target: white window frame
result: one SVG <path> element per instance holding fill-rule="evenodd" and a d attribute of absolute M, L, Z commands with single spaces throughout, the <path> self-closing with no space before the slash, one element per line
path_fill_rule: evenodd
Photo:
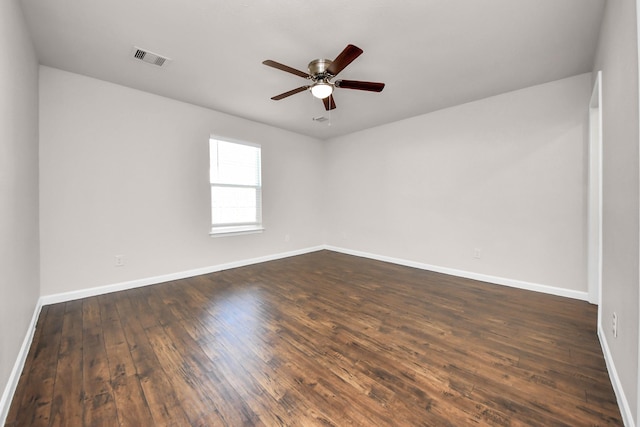
<path fill-rule="evenodd" d="M 215 219 L 213 216 L 213 199 L 210 200 L 211 224 L 210 236 L 215 237 L 259 233 L 264 230 L 262 219 L 262 179 L 261 175 L 262 169 L 262 149 L 260 144 L 250 143 L 242 141 L 211 135 L 209 141 L 209 150 L 213 149 L 213 141 L 231 144 L 243 145 L 258 148 L 258 154 L 257 175 L 258 181 L 257 185 L 252 185 L 228 183 L 214 182 L 210 179 L 210 189 L 213 190 L 214 187 L 223 188 L 251 188 L 256 190 L 256 220 L 255 222 L 215 223 Z M 214 167 L 213 166 L 210 159 L 210 168 Z M 210 191 L 210 197 L 212 197 L 212 191 Z"/>

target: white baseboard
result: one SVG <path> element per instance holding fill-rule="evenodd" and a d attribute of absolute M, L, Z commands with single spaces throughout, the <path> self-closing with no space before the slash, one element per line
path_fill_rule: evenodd
<path fill-rule="evenodd" d="M 325 249 L 333 251 L 426 270 L 507 286 L 588 301 L 588 293 L 534 283 L 465 271 L 380 255 L 328 245 L 321 245 L 313 247 L 222 264 L 162 275 L 81 290 L 41 296 L 41 305 L 53 304 L 140 287 L 202 275 L 224 270 L 300 255 Z"/>
<path fill-rule="evenodd" d="M 47 295 L 41 297 L 42 305 L 47 305 L 79 299 L 130 289 L 182 279 L 245 266 L 290 257 L 317 251 L 324 249 L 323 245 L 308 248 L 243 260 L 174 273 L 124 282 L 103 286 L 62 293 Z"/>
<path fill-rule="evenodd" d="M 628 401 L 626 397 L 611 354 L 606 337 L 601 325 L 598 325 L 598 335 L 601 345 L 610 379 L 615 393 L 618 405 L 620 409 L 624 425 L 627 427 L 635 427 L 631 409 Z"/>
<path fill-rule="evenodd" d="M 9 411 L 11 402 L 20 378 L 35 332 L 37 322 L 42 307 L 41 298 L 37 302 L 33 314 L 24 339 L 4 390 L 0 399 L 0 426 L 4 425 Z"/>
<path fill-rule="evenodd" d="M 540 284 L 517 280 L 488 275 L 444 267 L 396 258 L 343 248 L 329 245 L 325 245 L 325 249 L 337 252 L 391 263 L 445 274 L 506 286 L 549 294 L 581 300 L 588 301 L 588 292 L 577 291 Z"/>

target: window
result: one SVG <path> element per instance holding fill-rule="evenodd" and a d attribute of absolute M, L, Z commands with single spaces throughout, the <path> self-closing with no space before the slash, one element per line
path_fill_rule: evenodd
<path fill-rule="evenodd" d="M 232 142 L 214 138 L 210 138 L 210 167 L 212 235 L 261 231 L 262 227 L 261 192 L 261 149 L 259 145 Z"/>

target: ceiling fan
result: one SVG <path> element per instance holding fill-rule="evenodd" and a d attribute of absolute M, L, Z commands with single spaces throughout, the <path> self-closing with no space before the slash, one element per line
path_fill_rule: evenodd
<path fill-rule="evenodd" d="M 352 89 L 376 92 L 381 92 L 385 85 L 384 83 L 350 80 L 342 80 L 330 81 L 335 77 L 345 68 L 359 56 L 363 53 L 363 50 L 353 45 L 349 44 L 333 61 L 326 59 L 316 59 L 310 62 L 308 66 L 308 73 L 290 67 L 272 60 L 265 60 L 262 64 L 308 79 L 311 83 L 275 96 L 270 99 L 275 100 L 280 100 L 290 96 L 310 89 L 313 96 L 322 100 L 326 110 L 331 110 L 337 108 L 333 96 L 333 91 L 335 87 L 346 89 Z"/>

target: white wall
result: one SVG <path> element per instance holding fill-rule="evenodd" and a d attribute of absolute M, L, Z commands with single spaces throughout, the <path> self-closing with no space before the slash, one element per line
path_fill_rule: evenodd
<path fill-rule="evenodd" d="M 582 292 L 586 292 L 586 173 L 587 111 L 591 88 L 590 73 L 509 93 L 333 139 L 327 144 L 327 243 L 333 246 L 421 263 Z M 474 259 L 475 248 L 481 249 L 481 259 Z"/>
<path fill-rule="evenodd" d="M 630 413 L 635 417 L 635 425 L 639 422 L 637 398 L 638 382 L 639 287 L 639 183 L 640 177 L 639 158 L 638 63 L 638 41 L 636 8 L 634 1 L 608 1 L 606 5 L 594 70 L 602 70 L 603 154 L 603 241 L 602 330 L 617 372 Z M 619 321 L 618 337 L 614 338 L 610 327 L 613 312 L 617 313 Z"/>
<path fill-rule="evenodd" d="M 47 67 L 40 67 L 40 166 L 41 268 L 42 296 L 168 274 L 322 245 L 320 202 L 323 146 L 320 141 L 213 111 L 124 87 Z M 210 238 L 210 190 L 208 180 L 208 140 L 211 133 L 262 144 L 263 172 L 263 218 L 266 230 L 263 234 Z M 114 257 L 117 253 L 125 256 L 125 267 L 115 267 Z"/>
<path fill-rule="evenodd" d="M 0 273 L 0 394 L 6 389 L 10 375 L 34 312 L 39 294 L 38 202 L 38 64 L 17 0 L 0 1 Z M 3 419 L 3 408 L 0 403 L 0 424 Z"/>

